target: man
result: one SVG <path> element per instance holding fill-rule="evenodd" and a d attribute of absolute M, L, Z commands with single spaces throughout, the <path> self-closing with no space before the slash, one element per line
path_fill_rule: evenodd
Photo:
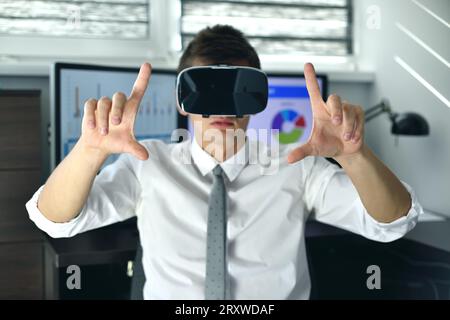
<path fill-rule="evenodd" d="M 143 264 L 147 280 L 143 297 L 150 299 L 308 299 L 311 291 L 305 251 L 304 229 L 309 213 L 315 219 L 362 235 L 373 240 L 386 242 L 398 239 L 413 228 L 422 209 L 410 188 L 399 180 L 364 144 L 364 117 L 362 108 L 342 101 L 337 95 L 331 95 L 326 102 L 322 100 L 313 66 L 305 64 L 305 74 L 314 116 L 313 132 L 305 145 L 281 147 L 276 159 L 278 171 L 274 174 L 262 174 L 260 165 L 252 164 L 249 160 L 266 147 L 261 143 L 225 137 L 226 132 L 246 129 L 249 118 L 191 116 L 195 129 L 195 138 L 189 141 L 173 145 L 151 140 L 136 142 L 133 133 L 133 126 L 139 105 L 150 78 L 151 66 L 143 63 L 129 98 L 118 92 L 111 98 L 91 99 L 86 102 L 81 136 L 74 148 L 27 204 L 31 219 L 52 237 L 69 237 L 81 232 L 110 224 L 137 215 L 143 254 Z M 191 66 L 223 64 L 261 68 L 257 54 L 240 32 L 228 26 L 217 26 L 201 31 L 191 42 L 181 58 L 179 71 Z M 118 160 L 95 176 L 106 159 L 112 153 L 122 153 Z M 223 135 L 225 139 L 208 139 L 210 130 Z M 343 169 L 326 161 L 323 157 L 333 157 Z"/>

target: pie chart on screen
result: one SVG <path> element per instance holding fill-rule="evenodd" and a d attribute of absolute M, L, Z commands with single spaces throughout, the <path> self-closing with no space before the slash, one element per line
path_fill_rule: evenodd
<path fill-rule="evenodd" d="M 272 126 L 271 126 L 273 130 L 278 130 L 279 132 L 277 135 L 278 139 L 281 144 L 287 144 L 294 143 L 298 142 L 304 133 L 306 128 L 306 124 L 304 116 L 300 114 L 293 110 L 287 109 L 279 112 L 275 115 L 272 121 Z"/>

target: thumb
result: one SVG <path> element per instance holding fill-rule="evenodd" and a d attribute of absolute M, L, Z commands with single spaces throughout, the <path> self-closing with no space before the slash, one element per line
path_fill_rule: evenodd
<path fill-rule="evenodd" d="M 304 159 L 304 158 L 313 154 L 313 150 L 312 146 L 308 143 L 306 143 L 290 152 L 288 156 L 288 163 L 292 163 L 297 162 Z"/>
<path fill-rule="evenodd" d="M 146 148 L 141 144 L 135 140 L 134 139 L 127 147 L 127 148 L 126 152 L 131 154 L 140 160 L 146 160 L 149 158 L 149 154 Z"/>

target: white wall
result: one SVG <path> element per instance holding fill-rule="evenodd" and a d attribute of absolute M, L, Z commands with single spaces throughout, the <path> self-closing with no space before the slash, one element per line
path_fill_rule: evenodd
<path fill-rule="evenodd" d="M 448 65 L 450 58 L 450 0 L 419 0 L 415 2 L 411 0 L 355 0 L 355 13 L 364 19 L 359 19 L 358 26 L 360 33 L 359 53 L 361 67 L 375 70 L 375 80 L 369 101 L 374 104 L 387 96 L 396 112 L 411 111 L 422 114 L 429 122 L 432 134 L 427 138 L 401 137 L 396 147 L 394 138 L 389 134 L 390 126 L 387 118 L 378 118 L 367 125 L 367 136 L 368 142 L 379 156 L 403 179 L 414 187 L 422 203 L 426 209 L 450 216 L 450 107 L 429 90 L 394 60 L 395 55 L 399 57 L 411 67 L 441 94 L 446 98 L 447 104 L 450 97 L 450 69 Z M 371 29 L 367 27 L 367 18 L 373 18 L 373 14 L 367 15 L 369 6 L 369 13 L 378 8 L 381 15 L 380 29 Z M 411 32 L 442 58 L 438 58 L 420 45 L 398 27 L 396 23 L 400 24 Z M 447 26 L 421 8 L 415 3 L 421 3 L 448 23 Z M 370 28 L 377 24 L 369 23 Z"/>

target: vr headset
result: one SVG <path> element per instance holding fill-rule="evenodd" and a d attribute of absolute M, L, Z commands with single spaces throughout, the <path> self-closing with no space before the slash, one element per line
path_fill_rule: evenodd
<path fill-rule="evenodd" d="M 266 74 L 258 69 L 249 67 L 218 65 L 209 66 L 193 67 L 184 70 L 178 75 L 176 85 L 177 105 L 182 114 L 197 114 L 206 117 L 213 115 L 230 116 L 241 117 L 258 113 L 262 111 L 266 108 L 268 99 L 268 80 Z"/>

